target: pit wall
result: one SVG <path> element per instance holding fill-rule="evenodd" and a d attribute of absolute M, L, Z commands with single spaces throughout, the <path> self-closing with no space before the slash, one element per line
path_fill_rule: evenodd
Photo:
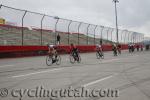
<path fill-rule="evenodd" d="M 34 56 L 38 56 L 45 55 L 47 54 L 48 48 L 47 46 L 0 46 L 0 58 L 12 58 L 19 57 Z M 95 52 L 95 46 L 93 45 L 79 45 L 81 46 L 77 46 L 77 47 L 81 53 L 91 52 Z M 62 54 L 66 54 L 70 52 L 70 46 L 58 46 L 57 48 L 59 53 Z M 112 46 L 110 45 L 103 45 L 103 50 L 106 51 L 110 51 L 112 50 Z M 128 49 L 128 45 L 122 45 L 121 48 L 122 46 L 122 50 Z"/>

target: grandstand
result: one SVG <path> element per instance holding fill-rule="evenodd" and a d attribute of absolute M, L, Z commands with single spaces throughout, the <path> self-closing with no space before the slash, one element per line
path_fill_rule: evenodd
<path fill-rule="evenodd" d="M 21 44 L 22 42 L 22 27 L 1 24 L 0 27 L 0 45 L 23 45 Z M 24 39 L 24 45 L 40 45 L 41 39 L 41 29 L 39 29 L 33 28 L 29 30 L 29 28 L 25 27 L 23 27 Z M 71 34 L 66 32 L 57 32 L 56 34 L 58 34 L 59 33 L 61 37 L 61 45 L 67 45 L 68 43 L 68 33 L 69 35 L 70 44 L 71 43 L 78 44 L 78 33 L 73 33 Z M 47 45 L 48 43 L 53 44 L 55 40 L 55 34 L 56 33 L 51 30 L 42 29 L 42 43 L 43 45 Z M 85 45 L 87 44 L 86 39 L 87 41 L 87 36 L 83 34 L 81 34 L 79 35 L 80 45 Z M 89 42 L 87 43 L 90 45 L 94 44 L 94 38 L 89 36 L 88 39 Z M 96 38 L 95 39 L 96 43 L 99 43 L 100 39 Z M 110 43 L 112 42 L 108 41 L 104 40 L 104 43 Z"/>

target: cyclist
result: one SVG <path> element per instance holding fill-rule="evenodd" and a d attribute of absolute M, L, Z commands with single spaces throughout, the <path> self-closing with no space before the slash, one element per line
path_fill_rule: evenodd
<path fill-rule="evenodd" d="M 52 45 L 48 45 L 48 54 L 51 58 L 52 56 L 52 63 L 55 63 L 57 59 L 58 54 L 56 48 L 56 46 Z M 53 59 L 53 57 L 54 57 L 54 58 Z"/>
<path fill-rule="evenodd" d="M 121 45 L 119 44 L 117 45 L 118 53 L 121 54 Z"/>
<path fill-rule="evenodd" d="M 129 53 L 133 52 L 132 51 L 131 48 L 132 50 L 131 44 L 132 43 L 128 44 Z"/>
<path fill-rule="evenodd" d="M 101 56 L 103 56 L 103 50 L 101 45 L 100 44 L 96 44 L 96 52 Z"/>
<path fill-rule="evenodd" d="M 70 47 L 70 51 L 73 56 L 75 56 L 75 59 L 76 57 L 79 58 L 79 52 L 77 47 L 72 43 Z M 78 58 L 78 60 L 79 60 L 79 59 Z"/>
<path fill-rule="evenodd" d="M 113 44 L 112 49 L 115 57 L 116 55 L 117 57 L 117 48 L 116 44 Z"/>
<path fill-rule="evenodd" d="M 132 44 L 131 47 L 131 51 L 134 52 L 135 48 L 135 44 Z"/>

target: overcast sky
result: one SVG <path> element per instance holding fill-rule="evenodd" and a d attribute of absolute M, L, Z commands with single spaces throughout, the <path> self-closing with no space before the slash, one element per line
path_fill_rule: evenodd
<path fill-rule="evenodd" d="M 61 18 L 65 18 L 78 21 L 82 21 L 88 23 L 101 25 L 111 27 L 115 27 L 115 22 L 114 5 L 112 1 L 113 0 L 1 0 L 0 2 L 1 4 L 17 8 L 30 10 L 31 11 L 43 13 L 53 16 L 58 16 Z M 118 20 L 119 28 L 123 29 L 127 29 L 133 31 L 144 33 L 148 36 L 150 36 L 150 10 L 149 12 L 150 6 L 150 0 L 119 0 L 119 2 L 117 6 L 118 10 Z"/>

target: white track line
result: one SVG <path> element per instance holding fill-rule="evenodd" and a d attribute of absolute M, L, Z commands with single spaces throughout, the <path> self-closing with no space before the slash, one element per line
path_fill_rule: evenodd
<path fill-rule="evenodd" d="M 0 67 L 0 68 L 5 67 L 10 67 L 15 65 L 3 65 L 1 66 Z"/>
<path fill-rule="evenodd" d="M 96 80 L 85 84 L 84 83 L 83 87 L 88 87 L 89 86 L 100 82 L 111 78 L 116 75 L 117 75 L 119 74 L 115 74 L 113 75 L 112 75 L 105 77 L 101 79 Z"/>
<path fill-rule="evenodd" d="M 42 71 L 31 73 L 20 75 L 10 77 L 13 78 L 17 78 L 29 76 L 39 74 L 51 72 L 56 71 L 62 70 L 64 68 L 58 68 L 60 69 L 56 68 L 58 69 L 54 69 L 43 71 Z"/>
<path fill-rule="evenodd" d="M 111 62 L 119 60 L 120 60 L 124 59 L 123 60 L 127 59 L 131 59 L 129 58 L 114 58 L 116 59 L 111 59 L 103 61 L 101 62 L 104 63 Z M 138 57 L 140 55 L 136 55 L 132 56 L 129 57 L 133 58 L 134 57 Z"/>
<path fill-rule="evenodd" d="M 102 61 L 102 63 L 113 62 L 114 61 L 121 60 L 119 59 L 110 59 L 108 60 Z"/>

